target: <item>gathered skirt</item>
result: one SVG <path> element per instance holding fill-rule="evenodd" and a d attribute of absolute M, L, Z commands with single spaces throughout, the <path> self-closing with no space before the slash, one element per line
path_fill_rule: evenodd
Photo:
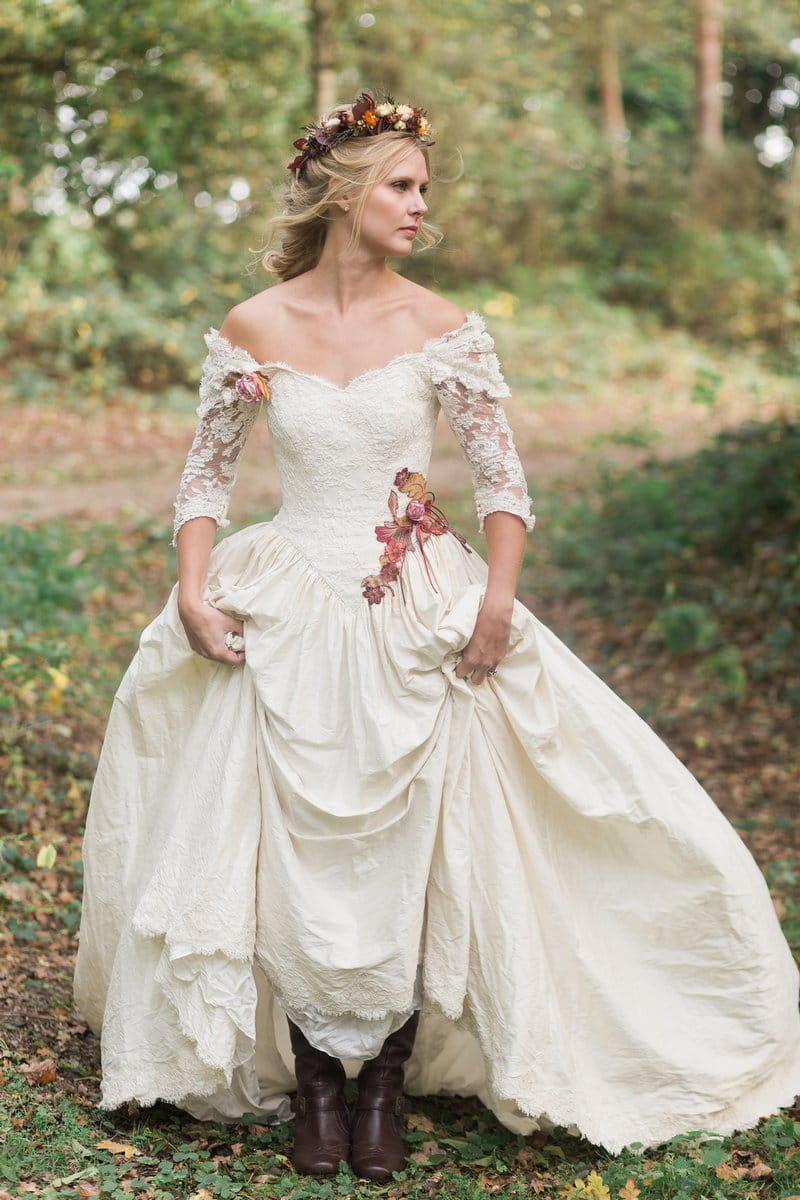
<path fill-rule="evenodd" d="M 245 623 L 246 662 L 236 669 L 192 654 L 178 616 L 175 593 L 144 634 L 114 702 L 90 806 L 84 846 L 85 900 L 75 981 L 76 1003 L 101 1039 L 104 1107 L 168 1100 L 203 1118 L 285 1120 L 294 1081 L 286 1018 L 289 1013 L 317 1046 L 344 1059 L 353 1072 L 416 1007 L 423 1012 L 405 1083 L 410 1094 L 477 1094 L 507 1127 L 524 1134 L 547 1122 L 570 1127 L 611 1151 L 697 1129 L 724 1135 L 792 1102 L 800 1087 L 797 974 L 762 876 L 741 840 L 702 788 L 653 731 L 521 604 L 515 601 L 510 647 L 495 676 L 476 687 L 454 675 L 460 652 L 471 635 L 485 585 L 487 565 L 450 536 L 429 539 L 426 558 L 408 555 L 402 591 L 379 604 L 347 603 L 272 521 L 225 538 L 212 553 L 207 596 Z"/>

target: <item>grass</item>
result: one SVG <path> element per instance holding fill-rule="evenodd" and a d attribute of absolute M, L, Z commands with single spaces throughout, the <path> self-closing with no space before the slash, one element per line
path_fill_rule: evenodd
<path fill-rule="evenodd" d="M 47 1200 L 84 1200 L 91 1195 L 117 1200 L 133 1195 L 160 1200 L 240 1196 L 260 1200 L 314 1200 L 326 1197 L 395 1197 L 410 1200 L 477 1200 L 490 1194 L 507 1198 L 539 1195 L 567 1200 L 609 1200 L 620 1195 L 625 1200 L 731 1200 L 790 1196 L 799 1183 L 797 1156 L 800 1123 L 787 1115 L 771 1117 L 750 1133 L 725 1141 L 689 1136 L 675 1139 L 654 1153 L 631 1150 L 613 1158 L 570 1136 L 520 1138 L 501 1128 L 474 1102 L 416 1101 L 408 1120 L 409 1165 L 384 1187 L 358 1180 L 344 1164 L 335 1178 L 318 1180 L 295 1176 L 288 1158 L 291 1134 L 288 1126 L 201 1124 L 165 1105 L 134 1116 L 99 1114 L 82 1098 L 65 1094 L 57 1083 L 32 1088 L 24 1075 L 12 1067 L 6 1073 L 2 1122 L 4 1152 L 0 1167 L 0 1194 L 35 1194 Z"/>

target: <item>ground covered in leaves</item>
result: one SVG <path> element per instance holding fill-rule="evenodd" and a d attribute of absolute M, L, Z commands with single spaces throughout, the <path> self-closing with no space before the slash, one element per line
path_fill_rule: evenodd
<path fill-rule="evenodd" d="M 107 1198 L 300 1200 L 337 1196 L 464 1200 L 490 1195 L 578 1200 L 747 1200 L 800 1197 L 800 1110 L 774 1114 L 754 1130 L 725 1141 L 687 1136 L 653 1152 L 615 1157 L 559 1131 L 521 1139 L 504 1130 L 476 1101 L 415 1100 L 408 1124 L 409 1168 L 385 1187 L 355 1181 L 346 1169 L 328 1183 L 298 1178 L 289 1165 L 290 1127 L 208 1125 L 164 1105 L 144 1112 L 98 1111 L 99 1047 L 72 1006 L 71 979 L 81 895 L 80 839 L 90 785 L 111 696 L 141 629 L 162 604 L 175 573 L 163 518 L 117 506 L 114 524 L 103 524 L 71 504 L 72 519 L 62 522 L 44 505 L 51 467 L 40 444 L 29 477 L 40 507 L 0 530 L 0 767 L 3 783 L 0 823 L 0 1197 L 34 1195 L 56 1200 Z M 797 718 L 798 493 L 790 471 L 797 428 L 760 409 L 762 429 L 736 451 L 710 436 L 732 422 L 721 420 L 688 437 L 693 405 L 709 403 L 701 388 L 724 391 L 723 375 L 679 355 L 671 368 L 689 402 L 666 405 L 685 445 L 701 446 L 712 458 L 673 463 L 653 429 L 646 399 L 633 409 L 631 380 L 619 383 L 626 401 L 614 408 L 601 444 L 597 414 L 580 422 L 583 379 L 570 364 L 573 342 L 547 359 L 572 386 L 573 426 L 565 419 L 559 440 L 555 406 L 546 450 L 548 485 L 520 596 L 655 727 L 706 786 L 743 836 L 765 872 L 789 942 L 800 950 L 800 861 L 796 807 L 800 768 L 792 734 Z M 186 420 L 148 413 L 135 434 L 159 472 L 186 433 Z M 471 502 L 447 446 L 439 459 L 439 499 L 457 528 L 472 529 Z M 76 440 L 71 486 L 84 487 L 84 509 L 98 513 L 115 485 L 98 458 L 96 476 Z M 551 395 L 547 379 L 528 380 L 528 407 L 520 406 L 520 442 L 529 464 Z M 583 453 L 597 458 L 611 446 L 616 465 L 598 474 L 574 468 Z M 107 420 L 108 450 L 117 452 L 114 429 L 129 428 L 124 411 Z M 5 486 L 23 487 L 25 440 Z M 510 329 L 507 347 L 513 363 L 516 335 L 528 362 L 532 347 Z M 644 363 L 643 343 L 627 342 L 629 361 Z M 742 417 L 743 399 L 733 389 L 729 416 Z M 251 517 L 259 509 L 246 488 L 243 510 Z M 742 513 L 752 522 L 746 536 L 736 539 Z M 619 411 L 625 406 L 636 418 L 620 426 Z M 708 487 L 694 485 L 699 469 L 707 473 Z"/>

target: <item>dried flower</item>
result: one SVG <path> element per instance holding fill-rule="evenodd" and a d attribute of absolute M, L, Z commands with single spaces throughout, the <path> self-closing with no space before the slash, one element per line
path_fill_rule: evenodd
<path fill-rule="evenodd" d="M 374 528 L 377 539 L 386 548 L 379 558 L 380 574 L 365 577 L 361 582 L 362 593 L 371 605 L 381 603 L 387 587 L 393 593 L 390 582 L 398 581 L 403 592 L 402 571 L 406 555 L 417 547 L 432 587 L 436 590 L 430 571 L 424 547 L 425 542 L 429 537 L 451 532 L 466 550 L 470 552 L 463 536 L 451 528 L 444 514 L 435 506 L 433 493 L 426 491 L 426 479 L 421 473 L 402 468 L 395 474 L 394 489 L 389 493 L 388 506 L 392 519 Z M 398 491 L 409 497 L 404 514 L 400 515 Z"/>
<path fill-rule="evenodd" d="M 430 146 L 430 124 L 422 109 L 406 105 L 396 105 L 390 97 L 378 104 L 369 93 L 363 92 L 358 100 L 350 107 L 338 110 L 320 119 L 317 125 L 306 126 L 306 136 L 296 139 L 293 144 L 298 154 L 288 166 L 290 171 L 299 171 L 311 160 L 318 157 L 347 138 L 376 135 L 393 129 L 412 133 L 426 144 Z"/>
<path fill-rule="evenodd" d="M 260 402 L 261 400 L 268 401 L 270 397 L 269 388 L 265 379 L 257 371 L 240 375 L 236 380 L 235 389 L 236 395 L 239 400 L 246 403 Z"/>

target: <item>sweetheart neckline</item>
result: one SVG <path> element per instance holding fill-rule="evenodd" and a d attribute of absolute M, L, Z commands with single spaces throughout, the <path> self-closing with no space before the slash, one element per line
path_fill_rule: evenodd
<path fill-rule="evenodd" d="M 345 393 L 357 384 L 373 376 L 380 374 L 403 361 L 425 357 L 431 346 L 465 331 L 474 323 L 481 324 L 483 319 L 477 311 L 469 310 L 465 319 L 459 326 L 426 340 L 419 350 L 405 352 L 394 356 L 381 366 L 367 369 L 355 376 L 345 385 L 339 385 L 321 375 L 300 370 L 281 360 L 270 359 L 260 362 L 248 351 L 231 342 L 215 328 L 211 327 L 208 332 L 224 343 L 231 350 L 244 356 L 257 371 L 272 368 L 285 371 L 298 377 L 318 382 L 340 393 Z"/>

